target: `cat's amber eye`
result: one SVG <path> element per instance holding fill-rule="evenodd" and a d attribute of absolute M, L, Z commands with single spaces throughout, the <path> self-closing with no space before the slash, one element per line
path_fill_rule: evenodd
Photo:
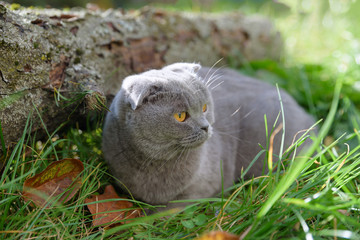
<path fill-rule="evenodd" d="M 204 104 L 202 108 L 202 111 L 205 112 L 207 111 L 207 104 Z"/>
<path fill-rule="evenodd" d="M 175 113 L 174 116 L 175 119 L 180 122 L 184 122 L 186 120 L 187 116 L 187 112 L 181 112 L 179 113 Z"/>

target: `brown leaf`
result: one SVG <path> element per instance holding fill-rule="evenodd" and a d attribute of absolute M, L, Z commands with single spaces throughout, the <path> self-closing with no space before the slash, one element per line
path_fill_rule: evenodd
<path fill-rule="evenodd" d="M 164 65 L 164 58 L 165 51 L 159 51 L 156 47 L 156 42 L 161 41 L 156 39 L 152 37 L 146 37 L 139 39 L 128 39 L 125 45 L 122 41 L 112 41 L 108 44 L 104 45 L 116 56 L 121 57 L 121 63 L 115 62 L 115 65 L 123 64 L 128 71 L 139 73 L 145 71 L 146 69 L 153 68 L 157 69 Z"/>
<path fill-rule="evenodd" d="M 59 20 L 59 21 L 62 20 L 67 20 L 78 19 L 79 17 L 75 15 L 71 14 L 62 14 L 59 16 L 50 16 L 50 19 Z"/>
<path fill-rule="evenodd" d="M 52 163 L 42 172 L 28 179 L 24 182 L 23 189 L 23 198 L 27 201 L 32 200 L 35 205 L 40 206 L 44 206 L 49 198 L 50 197 L 55 197 L 60 194 L 64 193 L 59 200 L 61 202 L 67 202 L 74 196 L 81 186 L 81 180 L 78 176 L 84 169 L 83 163 L 79 160 L 75 159 L 64 159 Z M 65 191 L 69 191 L 65 193 Z"/>
<path fill-rule="evenodd" d="M 240 237 L 226 232 L 218 231 L 213 231 L 211 232 L 201 236 L 198 238 L 195 239 L 197 240 L 239 240 L 240 238 Z"/>
<path fill-rule="evenodd" d="M 92 203 L 92 202 L 109 199 L 119 199 L 119 197 L 115 191 L 114 187 L 112 185 L 108 185 L 105 189 L 104 193 L 101 195 L 94 196 L 85 200 L 85 204 L 86 203 L 91 213 L 93 218 L 93 223 L 92 221 L 93 226 L 98 226 L 104 224 L 110 224 L 106 227 L 113 227 L 120 224 L 124 224 L 125 221 L 118 223 L 113 223 L 113 222 L 127 219 L 131 219 L 136 218 L 141 216 L 141 212 L 140 209 L 136 209 L 121 211 L 115 211 L 118 210 L 132 208 L 134 204 L 128 201 L 113 201 L 97 203 Z"/>
<path fill-rule="evenodd" d="M 58 89 L 62 86 L 65 76 L 65 70 L 69 64 L 70 58 L 67 57 L 63 55 L 61 55 L 60 58 L 61 62 L 52 64 L 52 68 L 50 72 L 49 73 L 49 78 L 50 82 L 41 87 L 44 89 L 46 89 L 53 90 L 54 88 Z"/>
<path fill-rule="evenodd" d="M 38 18 L 38 19 L 31 21 L 31 23 L 39 26 L 45 28 L 43 29 L 47 29 L 48 28 L 47 23 L 47 22 L 43 20 Z"/>

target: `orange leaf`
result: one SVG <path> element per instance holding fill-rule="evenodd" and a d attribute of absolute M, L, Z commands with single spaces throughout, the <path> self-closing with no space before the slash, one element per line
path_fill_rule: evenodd
<path fill-rule="evenodd" d="M 45 205 L 49 197 L 55 197 L 63 193 L 59 200 L 61 202 L 67 202 L 74 196 L 81 186 L 81 180 L 78 176 L 84 169 L 83 163 L 79 160 L 75 159 L 64 159 L 52 163 L 42 172 L 28 179 L 24 182 L 23 189 L 23 198 L 28 201 L 32 200 L 35 205 L 40 206 Z M 68 190 L 65 194 L 64 192 Z"/>
<path fill-rule="evenodd" d="M 108 227 L 112 227 L 120 224 L 124 224 L 126 222 L 116 223 L 111 223 L 113 222 L 127 219 L 131 219 L 136 218 L 141 216 L 141 212 L 140 209 L 136 209 L 121 211 L 116 211 L 116 210 L 132 208 L 134 204 L 128 201 L 112 201 L 97 203 L 92 203 L 92 202 L 109 199 L 119 199 L 119 197 L 115 191 L 114 187 L 112 185 L 108 185 L 105 189 L 104 193 L 101 195 L 94 196 L 85 200 L 85 204 L 86 203 L 92 215 L 93 219 L 93 226 L 98 226 L 104 224 L 109 224 Z"/>
<path fill-rule="evenodd" d="M 239 240 L 240 238 L 240 237 L 226 232 L 218 231 L 213 231 L 211 232 L 201 236 L 198 238 L 195 239 L 197 240 Z"/>

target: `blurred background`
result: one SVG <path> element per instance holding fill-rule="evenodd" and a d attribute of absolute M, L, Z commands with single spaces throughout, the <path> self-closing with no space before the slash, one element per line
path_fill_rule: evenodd
<path fill-rule="evenodd" d="M 152 6 L 164 8 L 171 10 L 190 11 L 209 11 L 213 12 L 232 11 L 237 10 L 246 14 L 259 14 L 264 15 L 272 19 L 283 36 L 286 44 L 287 60 L 299 61 L 303 63 L 314 63 L 330 65 L 332 70 L 343 73 L 351 70 L 351 74 L 359 78 L 360 74 L 360 69 L 357 67 L 360 62 L 360 46 L 359 41 L 360 29 L 358 25 L 360 18 L 359 14 L 360 8 L 360 2 L 356 0 L 243 0 L 139 0 L 26 0 L 6 0 L 13 5 L 17 3 L 23 6 L 48 7 L 60 8 L 85 7 L 89 3 L 94 3 L 103 9 L 116 8 L 132 9 L 147 6 Z M 360 82 L 355 84 L 356 89 L 360 89 Z"/>
<path fill-rule="evenodd" d="M 260 14 L 271 19 L 283 36 L 285 48 L 285 54 L 280 62 L 275 62 L 268 60 L 241 63 L 241 71 L 269 82 L 278 84 L 292 94 L 301 105 L 308 109 L 317 119 L 326 118 L 333 95 L 335 82 L 341 78 L 344 84 L 338 112 L 331 134 L 335 139 L 345 132 L 353 134 L 351 138 L 356 138 L 360 142 L 360 136 L 354 133 L 354 129 L 360 130 L 360 44 L 359 40 L 360 34 L 360 2 L 355 0 L 220 0 L 168 0 L 154 1 L 132 0 L 52 0 L 48 1 L 42 0 L 7 0 L 14 9 L 19 8 L 19 4 L 23 6 L 30 6 L 46 8 L 50 7 L 67 9 L 73 7 L 85 7 L 89 3 L 97 4 L 102 9 L 114 8 L 135 9 L 147 6 L 161 7 L 173 11 L 214 12 L 224 14 L 228 11 L 238 11 L 247 15 L 254 14 Z"/>

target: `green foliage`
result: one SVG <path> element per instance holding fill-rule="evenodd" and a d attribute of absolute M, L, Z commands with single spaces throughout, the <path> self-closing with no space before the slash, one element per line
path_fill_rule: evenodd
<path fill-rule="evenodd" d="M 337 145 L 342 139 L 327 146 L 319 143 L 313 146 L 317 153 L 312 158 L 288 159 L 288 154 L 284 152 L 281 169 L 280 162 L 274 162 L 274 169 L 285 170 L 248 180 L 242 179 L 230 189 L 224 191 L 225 197 L 195 200 L 193 204 L 164 218 L 167 213 L 153 215 L 138 219 L 133 222 L 105 231 L 101 228 L 91 227 L 91 215 L 84 203 L 85 199 L 113 181 L 107 172 L 101 153 L 101 130 L 99 122 L 94 124 L 89 120 L 85 131 L 75 128 L 68 130 L 66 135 L 60 137 L 56 132 L 49 134 L 46 142 L 35 141 L 35 136 L 29 134 L 33 119 L 29 117 L 23 136 L 8 157 L 1 179 L 0 194 L 0 234 L 2 239 L 43 238 L 64 238 L 97 239 L 108 237 L 112 239 L 168 239 L 183 238 L 190 239 L 210 230 L 222 229 L 239 235 L 246 233 L 246 239 L 315 238 L 331 238 L 335 236 L 350 239 L 356 239 L 360 237 L 359 190 L 358 182 L 360 175 L 360 153 L 359 134 L 347 135 L 345 139 L 352 139 L 357 144 L 345 151 L 338 150 Z M 78 194 L 66 205 L 54 206 L 49 209 L 32 207 L 21 198 L 22 185 L 26 178 L 44 169 L 55 158 L 79 158 L 84 162 L 83 185 Z M 322 140 L 332 121 L 336 120 L 336 107 L 339 100 L 340 84 L 337 88 L 331 111 L 317 141 Z M 278 67 L 274 74 L 279 75 L 288 68 Z M 274 129 L 269 129 L 268 137 Z M 262 69 L 270 68 L 265 64 Z M 305 94 L 298 94 L 306 98 Z"/>
<path fill-rule="evenodd" d="M 360 3 L 355 1 L 281 1 L 288 5 L 259 0 L 255 1 L 224 1 L 215 1 L 212 11 L 239 8 L 247 12 L 259 11 L 272 17 L 283 35 L 287 52 L 282 61 L 278 62 L 267 60 L 237 63 L 228 58 L 230 66 L 236 67 L 244 73 L 262 79 L 285 89 L 317 119 L 324 119 L 320 124 L 319 138 L 314 138 L 315 144 L 306 158 L 292 159 L 289 154 L 294 148 L 279 154 L 283 161 L 272 163 L 275 172 L 251 179 L 242 178 L 230 189 L 224 189 L 221 196 L 209 199 L 192 200 L 189 206 L 176 212 L 155 214 L 109 230 L 91 227 L 91 216 L 83 200 L 115 180 L 109 175 L 101 154 L 101 122 L 87 120 L 86 130 L 71 128 L 64 135 L 58 132 L 48 133 L 48 139 L 44 142 L 36 141 L 36 134 L 30 134 L 32 118 L 28 119 L 22 137 L 12 151 L 7 153 L 5 166 L 2 170 L 0 189 L 0 239 L 49 238 L 66 239 L 130 239 L 191 239 L 205 232 L 221 229 L 251 239 L 360 239 L 360 202 L 359 198 L 360 162 L 360 96 L 359 91 L 360 63 L 359 30 L 353 22 L 359 22 Z M 44 169 L 55 159 L 69 158 L 79 158 L 84 162 L 83 185 L 78 194 L 66 205 L 55 206 L 49 209 L 32 207 L 21 198 L 22 185 L 26 178 Z M 195 1 L 180 0 L 175 7 L 201 11 L 201 5 Z M 57 101 L 69 101 L 58 94 Z M 68 102 L 80 101 L 84 96 L 79 94 L 79 99 L 72 99 Z M 267 137 L 271 135 L 274 129 L 267 129 Z M 254 159 L 266 163 L 268 159 Z M 263 146 L 263 151 L 268 152 L 268 146 Z M 0 131 L 0 143 L 4 139 Z"/>

